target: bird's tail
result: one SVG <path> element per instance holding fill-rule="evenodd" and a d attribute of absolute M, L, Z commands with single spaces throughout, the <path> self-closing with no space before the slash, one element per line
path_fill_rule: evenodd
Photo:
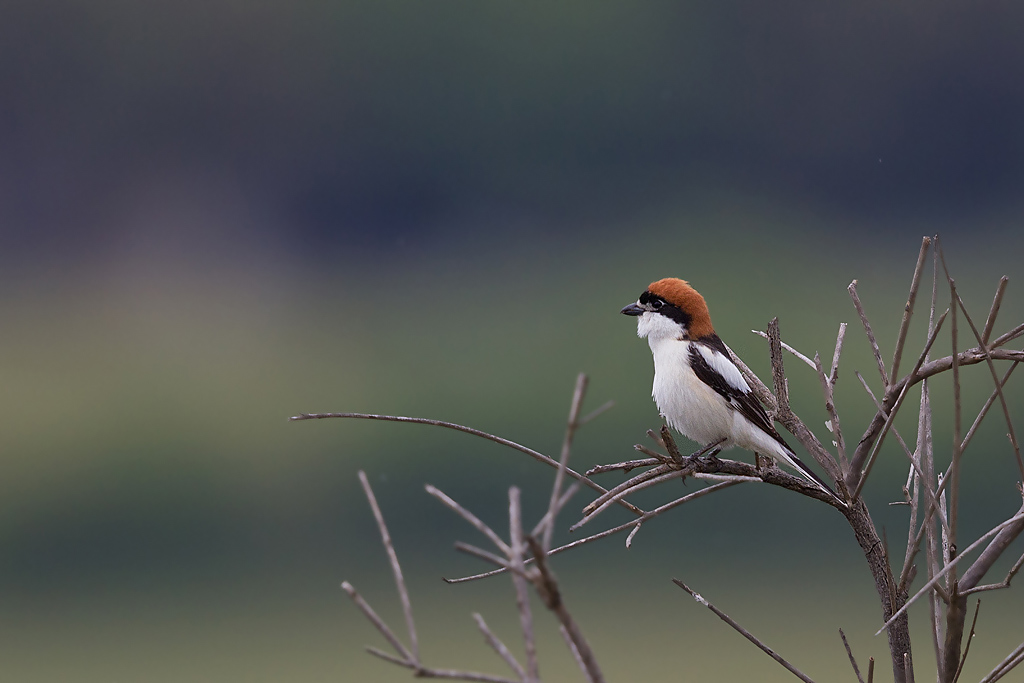
<path fill-rule="evenodd" d="M 830 487 L 808 467 L 787 447 L 782 455 L 786 462 L 790 466 L 821 489 L 842 506 L 848 507 L 847 503 Z"/>

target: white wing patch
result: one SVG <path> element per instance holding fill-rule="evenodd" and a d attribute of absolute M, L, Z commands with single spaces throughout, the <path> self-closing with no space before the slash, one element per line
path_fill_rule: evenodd
<path fill-rule="evenodd" d="M 707 363 L 709 367 L 720 375 L 730 387 L 745 394 L 750 393 L 750 389 L 739 370 L 730 359 L 719 352 L 703 344 L 697 344 L 696 348 Z"/>

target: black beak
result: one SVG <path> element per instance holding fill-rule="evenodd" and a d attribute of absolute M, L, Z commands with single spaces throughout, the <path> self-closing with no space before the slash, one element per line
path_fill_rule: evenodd
<path fill-rule="evenodd" d="M 632 303 L 622 308 L 620 312 L 625 315 L 634 316 L 639 316 L 643 314 L 645 310 L 635 303 Z"/>

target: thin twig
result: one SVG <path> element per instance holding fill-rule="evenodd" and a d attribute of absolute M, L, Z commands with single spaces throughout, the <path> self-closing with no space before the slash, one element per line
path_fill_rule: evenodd
<path fill-rule="evenodd" d="M 462 425 L 445 421 L 422 418 L 360 413 L 309 413 L 291 417 L 289 421 L 298 421 L 333 418 L 347 418 L 399 422 L 437 426 L 473 435 L 506 446 L 524 453 L 538 461 L 557 469 L 559 467 L 558 462 L 546 455 L 507 439 L 479 430 Z M 600 493 L 606 493 L 605 489 L 584 476 L 574 471 L 570 468 L 566 468 L 566 472 L 569 476 L 582 482 L 592 489 Z M 633 507 L 627 502 L 623 500 L 622 505 L 637 514 L 642 514 L 639 510 Z"/>
<path fill-rule="evenodd" d="M 426 484 L 425 489 L 427 493 L 441 501 L 444 505 L 455 512 L 475 528 L 486 536 L 500 551 L 506 555 L 510 555 L 512 551 L 511 547 L 494 531 L 471 512 L 431 484 Z"/>
<path fill-rule="evenodd" d="M 558 467 L 553 485 L 548 508 L 547 523 L 543 530 L 543 546 L 546 550 L 550 548 L 554 527 L 555 509 L 560 497 L 560 493 L 575 434 L 579 426 L 578 418 L 588 383 L 588 376 L 584 373 L 580 373 L 577 378 L 572 399 Z"/>
<path fill-rule="evenodd" d="M 640 517 L 615 527 L 575 541 L 553 549 L 546 554 L 552 556 L 576 547 L 619 533 L 628 529 L 632 529 L 653 518 L 686 503 L 714 492 L 734 485 L 739 482 L 730 481 L 713 485 L 681 497 L 645 513 Z M 455 579 L 444 579 L 445 582 L 451 584 L 472 581 L 504 573 L 506 569 L 499 569 Z M 526 564 L 533 563 L 533 558 L 526 559 Z"/>
<path fill-rule="evenodd" d="M 839 627 L 839 632 L 841 636 L 843 643 L 854 671 L 859 683 L 864 683 L 864 682 L 853 654 L 843 630 Z"/>
<path fill-rule="evenodd" d="M 824 397 L 826 410 L 830 417 L 830 429 L 834 437 L 840 464 L 844 473 L 848 468 L 849 464 L 846 457 L 845 448 L 839 417 L 834 404 L 833 385 L 825 374 L 819 354 L 816 353 L 813 361 L 821 384 Z"/>
<path fill-rule="evenodd" d="M 1005 333 L 992 342 L 989 347 L 991 349 L 996 349 L 1017 338 L 1024 334 L 1024 322 L 1011 330 Z"/>
<path fill-rule="evenodd" d="M 685 591 L 699 603 L 706 607 L 742 635 L 777 662 L 805 683 L 815 683 L 811 679 L 800 671 L 740 625 L 730 617 L 687 586 L 680 580 L 673 578 L 674 583 Z"/>
<path fill-rule="evenodd" d="M 508 556 L 513 570 L 512 579 L 515 590 L 526 657 L 526 672 L 525 683 L 539 683 L 539 672 L 532 617 L 525 575 L 524 558 L 525 545 L 522 530 L 520 499 L 520 490 L 513 486 L 509 490 L 510 551 Z"/>
<path fill-rule="evenodd" d="M 993 683 L 1003 677 L 1024 660 L 1024 642 L 1023 642 L 1015 649 L 987 675 L 978 683 Z"/>
<path fill-rule="evenodd" d="M 377 629 L 408 664 L 414 667 L 418 664 L 413 654 L 404 645 L 384 622 L 348 581 L 343 581 L 341 586 L 364 615 Z"/>
<path fill-rule="evenodd" d="M 1000 308 L 1002 299 L 1008 284 L 1009 278 L 1004 275 L 1001 278 L 986 320 L 982 337 L 982 341 L 985 345 L 988 343 Z"/>
<path fill-rule="evenodd" d="M 881 376 L 883 387 L 888 388 L 890 382 L 883 363 L 879 347 L 857 292 L 857 281 L 855 278 L 848 287 L 849 292 L 864 328 Z"/>
<path fill-rule="evenodd" d="M 526 678 L 526 672 L 506 646 L 490 629 L 480 613 L 473 613 L 473 618 L 488 644 L 507 664 L 519 678 L 521 680 Z"/>
<path fill-rule="evenodd" d="M 935 493 L 931 488 L 923 472 L 913 454 L 895 428 L 890 429 L 896 437 L 904 452 L 910 462 L 912 472 L 916 473 L 920 479 L 924 481 L 924 488 L 929 499 L 929 502 L 938 507 Z M 854 372 L 869 396 L 879 409 L 881 405 L 871 389 L 859 372 Z M 918 440 L 921 441 L 921 431 L 919 426 Z M 940 517 L 941 522 L 945 525 L 945 520 Z"/>
<path fill-rule="evenodd" d="M 966 450 L 967 446 L 989 410 L 994 403 L 1000 392 L 994 389 L 986 401 L 965 437 L 961 446 L 961 451 Z M 1004 388 L 1010 376 L 1019 364 L 1019 361 L 1014 361 L 1007 370 L 1000 382 L 1000 387 Z"/>
<path fill-rule="evenodd" d="M 815 369 L 815 364 L 811 359 L 788 344 L 784 342 L 781 342 L 781 347 L 793 355 L 813 369 Z M 765 339 L 769 339 L 768 335 L 766 332 L 758 330 L 750 330 L 755 334 Z"/>
<path fill-rule="evenodd" d="M 874 657 L 869 658 L 869 663 L 867 683 L 873 683 L 874 661 Z"/>
<path fill-rule="evenodd" d="M 1024 564 L 1024 555 L 1022 555 L 1011 568 L 1002 582 L 995 584 L 989 584 L 978 586 L 962 591 L 961 595 L 966 596 L 972 593 L 1009 588 L 1011 581 Z"/>
<path fill-rule="evenodd" d="M 577 666 L 584 675 L 588 683 L 594 683 L 588 672 L 585 664 L 576 645 L 573 641 L 568 631 L 564 626 L 560 624 L 559 630 Z"/>
<path fill-rule="evenodd" d="M 975 635 L 975 628 L 980 608 L 980 599 L 976 603 L 976 608 L 973 619 L 967 642 L 962 656 L 952 681 L 952 683 L 957 683 L 962 671 L 968 655 L 971 644 Z"/>
<path fill-rule="evenodd" d="M 851 500 L 856 500 L 869 474 L 886 435 L 911 385 L 911 381 L 905 381 L 898 396 L 874 442 L 863 471 L 856 486 L 854 494 Z M 938 319 L 934 329 L 912 372 L 908 376 L 908 380 L 916 375 L 923 366 L 924 360 L 936 338 L 948 311 Z M 857 467 L 858 460 L 855 455 L 852 465 L 853 469 Z"/>
<path fill-rule="evenodd" d="M 995 384 L 995 390 L 1000 400 L 1009 432 L 1009 438 L 1014 451 L 1022 481 L 1024 481 L 1024 463 L 1014 429 L 1007 402 L 1002 390 L 1002 385 L 995 368 L 990 351 L 986 346 L 982 335 L 977 329 L 964 304 L 954 289 L 955 305 L 958 303 L 986 358 L 986 361 Z"/>
<path fill-rule="evenodd" d="M 594 683 L 604 683 L 604 677 L 593 651 L 585 637 L 563 601 L 557 582 L 547 563 L 547 558 L 543 549 L 531 536 L 527 541 L 536 561 L 536 568 L 532 575 L 531 579 L 537 593 L 549 610 L 554 613 L 564 631 L 568 641 L 572 644 L 572 649 L 582 666 L 582 670 L 588 679 Z"/>
<path fill-rule="evenodd" d="M 398 559 L 382 514 L 365 472 L 360 470 L 357 475 L 366 496 L 379 529 L 384 547 L 390 563 L 403 611 L 409 635 L 413 659 L 418 664 L 420 660 L 417 634 L 413 617 L 411 602 Z"/>
<path fill-rule="evenodd" d="M 840 324 L 830 371 L 829 380 L 830 385 L 834 388 L 838 379 L 839 367 L 840 360 L 847 328 L 847 323 L 844 322 Z"/>
<path fill-rule="evenodd" d="M 924 263 L 931 240 L 929 236 L 923 238 L 908 297 L 898 335 L 892 363 L 891 377 L 898 377 L 898 370 L 910 323 L 919 286 Z"/>
<path fill-rule="evenodd" d="M 414 670 L 415 677 L 420 678 L 442 679 L 472 681 L 484 683 L 521 683 L 512 679 L 477 672 L 430 668 L 419 666 L 388 654 L 376 648 L 366 647 L 367 652 L 386 661 Z"/>

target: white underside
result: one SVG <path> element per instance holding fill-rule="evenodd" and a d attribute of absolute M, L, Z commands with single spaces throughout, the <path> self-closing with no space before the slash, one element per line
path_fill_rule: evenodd
<path fill-rule="evenodd" d="M 712 388 L 700 380 L 689 366 L 688 357 L 692 342 L 679 339 L 678 329 L 662 325 L 658 315 L 645 314 L 638 323 L 638 335 L 647 337 L 654 358 L 655 372 L 652 394 L 661 414 L 671 427 L 702 446 L 724 439 L 723 449 L 736 446 L 789 462 L 789 454 L 774 438 L 756 426 L 734 408 Z M 716 352 L 701 353 L 712 367 L 725 377 L 732 385 L 749 390 L 735 366 Z"/>

